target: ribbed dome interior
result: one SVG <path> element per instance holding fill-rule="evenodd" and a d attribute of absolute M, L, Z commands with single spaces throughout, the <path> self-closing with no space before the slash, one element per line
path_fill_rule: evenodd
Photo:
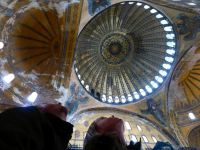
<path fill-rule="evenodd" d="M 95 16 L 83 29 L 80 34 L 78 39 L 75 60 L 75 70 L 81 83 L 91 95 L 102 102 L 118 104 L 122 104 L 132 102 L 136 102 L 151 94 L 155 93 L 162 85 L 167 77 L 170 70 L 173 66 L 175 59 L 177 47 L 177 43 L 175 30 L 171 22 L 163 13 L 149 5 L 141 2 L 131 1 L 127 2 L 124 2 L 113 5 Z"/>

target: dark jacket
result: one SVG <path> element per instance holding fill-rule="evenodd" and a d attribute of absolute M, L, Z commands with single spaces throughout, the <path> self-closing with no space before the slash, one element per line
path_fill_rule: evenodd
<path fill-rule="evenodd" d="M 46 114 L 42 113 L 35 107 L 28 107 L 24 108 L 15 108 L 7 110 L 0 114 L 0 150 L 65 150 L 71 137 L 73 130 L 73 125 L 58 118 L 50 114 Z"/>

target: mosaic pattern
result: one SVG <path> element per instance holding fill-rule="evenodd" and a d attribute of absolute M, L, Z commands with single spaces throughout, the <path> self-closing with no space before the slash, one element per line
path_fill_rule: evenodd
<path fill-rule="evenodd" d="M 88 101 L 89 99 L 86 95 L 85 97 L 86 92 L 85 91 L 81 86 L 76 86 L 78 85 L 74 82 L 72 82 L 69 89 L 70 89 L 70 95 L 66 101 L 65 106 L 69 109 L 68 116 L 70 116 L 74 114 L 77 110 L 79 106 L 79 105 L 83 104 L 86 104 Z"/>
<path fill-rule="evenodd" d="M 197 35 L 200 31 L 200 15 L 195 16 L 191 17 L 188 16 L 184 14 L 179 14 L 177 17 L 178 21 L 177 26 L 179 30 L 179 33 L 182 35 L 184 35 L 184 40 L 188 41 L 190 40 L 194 40 L 197 36 Z"/>
<path fill-rule="evenodd" d="M 14 0 L 16 1 L 9 0 L 11 1 L 0 1 L 0 16 L 1 20 L 0 24 L 1 32 L 0 42 L 4 42 L 4 46 L 0 49 L 1 63 L 0 61 L 1 73 L 1 79 L 10 75 L 14 76 L 12 80 L 7 83 L 5 81 L 1 90 L 3 90 L 9 99 L 13 99 L 17 103 L 21 105 L 32 104 L 33 102 L 29 102 L 28 98 L 31 93 L 37 93 L 37 104 L 53 102 L 66 100 L 65 96 L 69 85 L 69 81 L 73 61 L 74 49 L 78 30 L 80 11 L 81 11 L 79 1 L 53 0 L 32 1 L 26 0 L 20 1 Z"/>
<path fill-rule="evenodd" d="M 111 5 L 111 0 L 87 0 L 88 4 L 88 11 L 91 16 L 92 16 L 97 13 L 109 6 Z"/>
<path fill-rule="evenodd" d="M 165 117 L 163 112 L 161 108 L 160 109 L 160 105 L 159 103 L 154 101 L 154 99 L 150 98 L 152 99 L 148 99 L 147 102 L 147 109 L 143 110 L 141 110 L 141 113 L 146 115 L 149 114 L 153 115 L 156 119 L 160 123 L 166 126 L 167 120 L 166 122 L 166 117 Z"/>

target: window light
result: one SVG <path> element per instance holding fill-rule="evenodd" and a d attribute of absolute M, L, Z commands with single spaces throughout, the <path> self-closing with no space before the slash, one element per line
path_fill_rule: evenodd
<path fill-rule="evenodd" d="M 159 19 L 163 17 L 161 14 L 159 14 L 155 16 L 157 17 L 155 18 Z"/>
<path fill-rule="evenodd" d="M 137 124 L 137 129 L 140 131 L 142 131 L 141 127 L 138 125 Z"/>
<path fill-rule="evenodd" d="M 28 99 L 28 101 L 33 103 L 33 101 L 34 103 L 38 95 L 37 92 L 34 92 L 30 94 L 27 99 Z"/>
<path fill-rule="evenodd" d="M 164 68 L 168 70 L 171 68 L 171 65 L 169 64 L 164 64 L 162 65 L 163 67 Z"/>
<path fill-rule="evenodd" d="M 75 68 L 75 71 L 78 72 L 78 68 Z"/>
<path fill-rule="evenodd" d="M 131 127 L 128 121 L 127 123 L 125 120 L 125 126 L 127 130 L 131 130 Z"/>
<path fill-rule="evenodd" d="M 134 143 L 138 142 L 138 141 L 135 135 L 131 135 L 131 139 Z"/>
<path fill-rule="evenodd" d="M 139 90 L 142 96 L 146 96 L 146 92 L 142 89 Z"/>
<path fill-rule="evenodd" d="M 151 7 L 147 5 L 146 6 L 145 4 L 144 9 L 149 9 Z"/>
<path fill-rule="evenodd" d="M 127 2 L 131 5 L 135 2 Z"/>
<path fill-rule="evenodd" d="M 0 42 L 0 49 L 3 49 L 4 45 L 4 43 L 2 42 Z"/>
<path fill-rule="evenodd" d="M 89 85 L 86 85 L 85 87 L 88 92 L 89 90 Z"/>
<path fill-rule="evenodd" d="M 166 75 L 167 77 L 167 72 L 163 70 L 159 70 L 159 74 L 160 74 L 165 77 Z"/>
<path fill-rule="evenodd" d="M 135 5 L 140 6 L 143 4 L 138 2 L 138 3 Z"/>
<path fill-rule="evenodd" d="M 81 75 L 79 74 L 78 73 L 78 78 L 81 79 Z"/>
<path fill-rule="evenodd" d="M 129 94 L 128 95 L 128 101 L 133 101 L 133 97 Z"/>
<path fill-rule="evenodd" d="M 122 2 L 123 3 L 119 3 L 123 5 L 126 3 Z"/>
<path fill-rule="evenodd" d="M 83 80 L 81 82 L 84 86 L 84 80 Z"/>
<path fill-rule="evenodd" d="M 168 24 L 168 21 L 166 20 L 162 20 L 160 23 L 164 25 Z"/>
<path fill-rule="evenodd" d="M 174 55 L 175 54 L 175 50 L 171 49 L 167 49 L 166 52 L 166 53 L 170 55 Z"/>
<path fill-rule="evenodd" d="M 105 102 L 106 100 L 106 96 L 104 95 L 102 95 L 102 101 Z"/>
<path fill-rule="evenodd" d="M 111 103 L 113 102 L 112 96 L 109 96 L 108 98 L 108 102 Z"/>
<path fill-rule="evenodd" d="M 174 60 L 174 58 L 170 57 L 165 57 L 165 60 L 168 62 L 172 63 Z"/>
<path fill-rule="evenodd" d="M 157 10 L 153 9 L 152 9 L 149 11 L 153 14 L 157 12 Z"/>
<path fill-rule="evenodd" d="M 152 81 L 150 82 L 153 87 L 154 88 L 158 88 L 158 84 L 154 81 Z"/>
<path fill-rule="evenodd" d="M 117 95 L 115 98 L 115 103 L 119 103 L 119 97 Z"/>
<path fill-rule="evenodd" d="M 175 42 L 167 42 L 167 46 L 171 47 L 175 47 L 176 43 L 175 45 Z"/>
<path fill-rule="evenodd" d="M 140 97 L 138 93 L 136 92 L 134 92 L 134 95 L 135 99 L 139 99 Z"/>
<path fill-rule="evenodd" d="M 143 139 L 145 143 L 148 143 L 148 140 L 146 136 L 142 136 Z"/>
<path fill-rule="evenodd" d="M 191 6 L 195 6 L 196 4 L 191 2 L 190 3 L 186 3 Z"/>
<path fill-rule="evenodd" d="M 172 26 L 168 26 L 163 28 L 165 29 L 163 30 L 168 31 L 172 31 Z"/>
<path fill-rule="evenodd" d="M 166 38 L 169 39 L 174 39 L 175 37 L 175 35 L 173 34 L 166 34 Z"/>
<path fill-rule="evenodd" d="M 155 76 L 156 81 L 159 81 L 157 82 L 162 83 L 163 82 L 163 78 L 162 78 L 159 76 Z"/>
<path fill-rule="evenodd" d="M 15 76 L 14 74 L 9 74 L 3 77 L 3 81 L 9 84 L 10 82 L 14 80 Z"/>
<path fill-rule="evenodd" d="M 155 144 L 156 142 L 157 144 L 157 140 L 153 135 L 152 138 Z"/>
<path fill-rule="evenodd" d="M 153 90 L 152 89 L 149 85 L 146 85 L 145 88 L 146 89 L 148 93 L 152 93 Z"/>
<path fill-rule="evenodd" d="M 125 104 L 126 100 L 125 96 L 121 96 L 121 100 L 123 104 L 124 102 Z"/>
<path fill-rule="evenodd" d="M 195 120 L 196 118 L 197 117 L 193 114 L 195 113 L 190 112 L 188 115 L 191 120 Z"/>

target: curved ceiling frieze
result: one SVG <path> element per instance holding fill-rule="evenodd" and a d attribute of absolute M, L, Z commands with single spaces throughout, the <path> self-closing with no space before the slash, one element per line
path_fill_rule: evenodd
<path fill-rule="evenodd" d="M 177 39 L 176 32 L 170 20 L 161 12 L 152 6 L 142 2 L 132 1 L 127 2 L 122 2 L 111 6 L 95 16 L 83 29 L 80 34 L 78 39 L 75 60 L 75 71 L 80 82 L 90 94 L 100 101 L 105 103 L 120 104 L 133 103 L 143 99 L 148 96 L 154 94 L 164 83 L 175 61 L 177 52 Z"/>

